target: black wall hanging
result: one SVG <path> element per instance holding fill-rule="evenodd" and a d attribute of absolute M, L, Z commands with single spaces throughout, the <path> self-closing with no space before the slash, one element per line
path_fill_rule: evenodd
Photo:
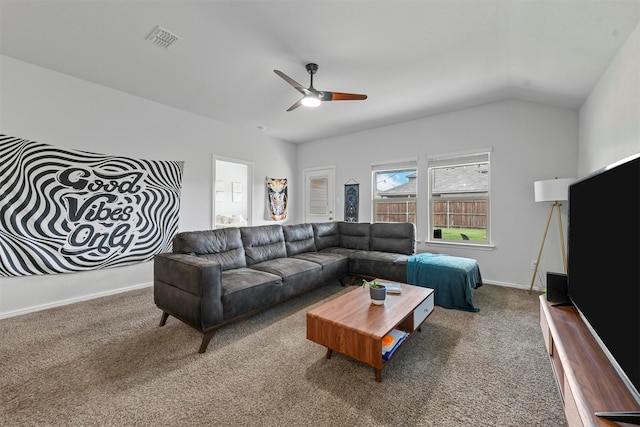
<path fill-rule="evenodd" d="M 359 183 L 353 181 L 356 183 L 345 184 L 345 206 L 344 221 L 349 222 L 358 222 L 359 208 Z M 347 181 L 349 182 L 353 180 Z"/>

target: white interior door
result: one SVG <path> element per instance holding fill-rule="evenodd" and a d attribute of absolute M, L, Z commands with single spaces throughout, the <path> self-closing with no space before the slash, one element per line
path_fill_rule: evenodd
<path fill-rule="evenodd" d="M 336 220 L 335 215 L 335 201 L 334 197 L 335 181 L 335 167 L 325 167 L 327 168 L 308 169 L 304 171 L 305 191 L 305 216 L 304 221 L 308 223 L 313 222 L 326 222 Z"/>

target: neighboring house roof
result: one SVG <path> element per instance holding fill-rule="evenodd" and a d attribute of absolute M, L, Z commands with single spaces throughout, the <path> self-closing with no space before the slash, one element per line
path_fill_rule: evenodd
<path fill-rule="evenodd" d="M 415 197 L 417 193 L 417 174 L 413 174 L 406 177 L 410 180 L 408 182 L 397 186 L 385 191 L 379 193 L 379 197 L 380 196 L 384 198 L 395 197 Z"/>
<path fill-rule="evenodd" d="M 484 192 L 488 190 L 488 179 L 489 173 L 487 164 L 481 164 L 451 168 L 440 168 L 436 170 L 433 186 L 434 193 Z M 417 193 L 417 174 L 408 175 L 408 182 L 379 193 L 382 198 L 396 197 L 415 197 Z"/>
<path fill-rule="evenodd" d="M 484 163 L 448 168 L 439 168 L 435 170 L 432 193 L 449 193 L 484 192 L 488 191 L 488 181 L 489 171 L 488 164 Z"/>

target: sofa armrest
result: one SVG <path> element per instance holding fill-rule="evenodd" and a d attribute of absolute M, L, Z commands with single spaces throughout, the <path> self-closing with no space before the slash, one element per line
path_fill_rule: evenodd
<path fill-rule="evenodd" d="M 185 254 L 164 253 L 154 256 L 154 300 L 157 306 L 165 312 L 176 317 L 202 332 L 207 330 L 223 321 L 222 292 L 222 268 L 218 262 Z"/>

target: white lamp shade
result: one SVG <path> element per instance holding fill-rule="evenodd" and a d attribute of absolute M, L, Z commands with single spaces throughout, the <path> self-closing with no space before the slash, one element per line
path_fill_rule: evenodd
<path fill-rule="evenodd" d="M 534 188 L 535 200 L 536 202 L 559 201 L 563 201 L 568 200 L 568 186 L 576 180 L 573 178 L 555 179 L 538 181 L 534 182 Z"/>

